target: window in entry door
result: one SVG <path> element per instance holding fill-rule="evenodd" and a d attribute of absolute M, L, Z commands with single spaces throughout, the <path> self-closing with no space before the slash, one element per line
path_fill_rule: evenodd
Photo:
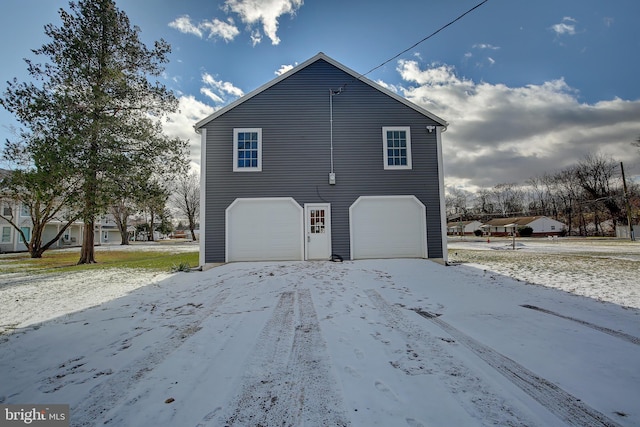
<path fill-rule="evenodd" d="M 319 234 L 325 232 L 325 209 L 312 209 L 310 212 L 310 228 L 311 228 L 310 232 L 313 234 Z"/>

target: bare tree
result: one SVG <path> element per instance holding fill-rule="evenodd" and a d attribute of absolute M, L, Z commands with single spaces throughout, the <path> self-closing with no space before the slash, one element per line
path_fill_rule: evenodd
<path fill-rule="evenodd" d="M 175 207 L 178 211 L 180 215 L 187 218 L 192 240 L 196 241 L 195 231 L 199 215 L 200 205 L 200 183 L 198 174 L 194 172 L 178 179 L 172 200 Z"/>
<path fill-rule="evenodd" d="M 575 169 L 576 178 L 587 198 L 584 203 L 590 205 L 593 212 L 593 219 L 597 233 L 603 216 L 608 216 L 614 227 L 623 215 L 621 199 L 621 190 L 620 179 L 616 178 L 616 173 L 618 165 L 614 160 L 601 154 L 588 154 L 579 162 Z M 604 230 L 600 229 L 599 233 L 604 235 Z"/>
<path fill-rule="evenodd" d="M 505 217 L 514 214 L 523 212 L 524 208 L 524 193 L 518 185 L 514 183 L 503 183 L 495 186 L 491 193 L 492 195 L 492 199 L 497 210 Z"/>
<path fill-rule="evenodd" d="M 474 200 L 473 209 L 475 214 L 481 217 L 484 217 L 488 215 L 493 214 L 495 210 L 493 204 L 491 195 L 491 191 L 487 189 L 482 189 L 478 191 Z"/>
<path fill-rule="evenodd" d="M 464 190 L 456 188 L 451 188 L 445 198 L 446 210 L 448 217 L 454 217 L 463 219 L 467 217 L 469 209 L 468 204 L 468 200 L 471 194 Z"/>

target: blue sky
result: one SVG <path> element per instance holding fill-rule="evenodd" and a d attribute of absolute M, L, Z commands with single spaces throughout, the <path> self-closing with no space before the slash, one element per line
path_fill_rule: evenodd
<path fill-rule="evenodd" d="M 366 76 L 450 122 L 449 129 L 443 135 L 446 185 L 471 190 L 511 182 L 523 183 L 528 178 L 558 171 L 580 160 L 585 154 L 598 152 L 624 162 L 627 175 L 640 175 L 640 150 L 630 144 L 640 136 L 640 25 L 640 2 L 633 0 L 606 2 L 599 0 L 491 0 L 438 34 Z M 180 113 L 173 115 L 166 132 L 192 140 L 192 159 L 196 165 L 199 160 L 199 139 L 192 129 L 193 124 L 210 113 L 275 78 L 281 72 L 321 52 L 362 74 L 380 65 L 477 4 L 481 0 L 401 0 L 396 2 L 359 0 L 115 0 L 117 4 L 141 30 L 145 43 L 164 37 L 174 48 L 163 81 L 180 97 Z M 4 0 L 1 20 L 0 81 L 27 79 L 23 57 L 32 57 L 29 51 L 47 42 L 42 28 L 49 23 L 59 24 L 58 8 L 68 9 L 68 1 L 48 0 Z M 14 122 L 5 110 L 0 112 L 0 140 L 13 137 L 8 129 Z"/>

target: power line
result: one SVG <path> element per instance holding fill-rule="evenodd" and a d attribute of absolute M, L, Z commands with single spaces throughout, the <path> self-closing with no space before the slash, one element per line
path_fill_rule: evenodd
<path fill-rule="evenodd" d="M 404 50 L 386 61 L 363 74 L 358 77 L 358 81 L 362 77 L 363 77 L 380 68 L 422 43 L 431 38 L 440 32 L 453 24 L 468 14 L 472 12 L 487 2 L 489 0 L 484 0 L 478 4 L 465 12 L 453 20 L 446 24 L 441 27 L 432 33 L 416 43 L 410 47 Z"/>

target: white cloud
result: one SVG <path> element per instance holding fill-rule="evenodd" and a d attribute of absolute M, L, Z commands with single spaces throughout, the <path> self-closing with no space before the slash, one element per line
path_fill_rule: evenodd
<path fill-rule="evenodd" d="M 203 82 L 211 87 L 216 89 L 222 93 L 231 95 L 235 97 L 239 97 L 244 95 L 244 92 L 240 89 L 236 87 L 230 82 L 225 82 L 217 80 L 211 75 L 205 72 L 202 77 Z"/>
<path fill-rule="evenodd" d="M 260 31 L 260 30 L 257 29 L 251 32 L 252 47 L 253 45 L 254 47 L 262 41 L 262 35 Z"/>
<path fill-rule="evenodd" d="M 564 17 L 561 23 L 556 24 L 550 27 L 550 29 L 560 36 L 565 34 L 570 35 L 576 35 L 576 30 L 575 25 L 577 22 L 576 20 L 570 17 Z"/>
<path fill-rule="evenodd" d="M 201 93 L 209 98 L 215 102 L 215 103 L 220 104 L 224 103 L 224 99 L 223 99 L 212 91 L 210 88 L 203 87 L 200 90 Z"/>
<path fill-rule="evenodd" d="M 240 32 L 234 24 L 233 19 L 229 18 L 227 22 L 221 21 L 215 17 L 212 21 L 204 21 L 199 24 L 199 28 L 201 28 L 209 32 L 208 38 L 213 38 L 218 37 L 228 42 L 233 40 Z"/>
<path fill-rule="evenodd" d="M 281 67 L 277 70 L 274 73 L 278 76 L 279 76 L 285 73 L 294 68 L 294 65 L 290 65 L 290 64 L 288 65 L 281 65 Z"/>
<path fill-rule="evenodd" d="M 492 58 L 491 57 L 487 57 L 487 59 L 490 64 L 490 65 L 494 65 L 496 61 Z"/>
<path fill-rule="evenodd" d="M 205 85 L 205 87 L 201 88 L 200 92 L 211 99 L 217 104 L 225 103 L 228 97 L 235 98 L 243 96 L 244 92 L 239 88 L 235 87 L 232 83 L 219 80 L 216 80 L 215 77 L 207 73 L 203 73 L 202 77 L 202 81 Z"/>
<path fill-rule="evenodd" d="M 199 166 L 200 162 L 200 155 L 201 143 L 200 136 L 194 131 L 194 125 L 199 121 L 214 113 L 216 109 L 197 100 L 192 96 L 180 96 L 178 111 L 169 115 L 167 122 L 163 123 L 163 130 L 167 136 L 180 138 L 184 140 L 189 140 L 190 152 L 189 159 L 193 169 Z"/>
<path fill-rule="evenodd" d="M 497 50 L 501 48 L 490 44 L 486 44 L 482 43 L 480 44 L 475 44 L 471 47 L 478 49 L 482 49 Z"/>
<path fill-rule="evenodd" d="M 270 39 L 273 45 L 277 45 L 281 42 L 277 34 L 279 26 L 279 18 L 283 15 L 287 14 L 294 16 L 297 11 L 303 4 L 303 0 L 226 0 L 222 8 L 225 13 L 235 13 L 247 26 L 253 46 L 262 42 L 263 33 Z M 215 18 L 195 24 L 188 15 L 184 15 L 169 23 L 170 27 L 176 29 L 185 34 L 192 34 L 200 38 L 208 34 L 207 38 L 220 38 L 228 42 L 233 41 L 240 33 L 232 18 L 228 18 L 226 22 Z M 254 25 L 261 25 L 261 29 L 253 28 Z"/>
<path fill-rule="evenodd" d="M 303 0 L 227 0 L 224 7 L 224 11 L 236 13 L 240 17 L 242 21 L 250 26 L 261 23 L 263 32 L 271 41 L 273 45 L 278 45 L 280 42 L 277 32 L 279 24 L 278 21 L 279 17 L 285 14 L 295 15 L 296 11 L 303 5 Z M 259 38 L 256 33 L 252 31 L 252 39 L 255 44 L 261 42 L 261 35 Z"/>
<path fill-rule="evenodd" d="M 640 117 L 640 100 L 628 101 L 617 99 L 590 104 L 579 103 L 577 92 L 561 78 L 541 84 L 516 87 L 474 81 L 457 76 L 453 67 L 442 64 L 434 64 L 422 69 L 416 61 L 398 61 L 398 71 L 407 85 L 398 89 L 406 98 L 448 121 L 450 125 L 443 137 L 446 185 L 462 186 L 471 189 L 479 187 L 489 188 L 504 182 L 524 182 L 528 178 L 558 171 L 576 163 L 587 153 L 602 152 L 616 159 L 625 159 L 625 163 L 640 165 L 640 151 L 630 145 L 638 136 L 637 117 Z"/>
<path fill-rule="evenodd" d="M 184 15 L 169 23 L 169 27 L 176 29 L 182 33 L 195 35 L 200 38 L 204 37 L 205 33 L 208 33 L 207 38 L 220 38 L 228 42 L 233 40 L 240 32 L 234 24 L 233 19 L 229 18 L 227 22 L 221 21 L 216 18 L 210 21 L 203 21 L 197 24 L 193 23 L 191 19 L 188 15 Z"/>
<path fill-rule="evenodd" d="M 198 27 L 198 26 L 193 24 L 189 16 L 188 15 L 184 15 L 169 23 L 169 27 L 176 29 L 181 32 L 187 34 L 192 34 L 197 36 L 201 38 L 203 37 L 203 33 Z"/>

